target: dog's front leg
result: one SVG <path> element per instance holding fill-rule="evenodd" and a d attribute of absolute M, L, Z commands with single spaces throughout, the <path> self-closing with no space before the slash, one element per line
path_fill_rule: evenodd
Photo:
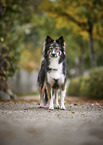
<path fill-rule="evenodd" d="M 66 93 L 66 89 L 65 87 L 62 91 L 61 89 L 61 105 L 60 109 L 65 110 L 66 109 L 64 103 L 64 101 Z"/>
<path fill-rule="evenodd" d="M 54 103 L 53 105 L 54 95 L 53 90 L 52 88 L 50 93 L 51 95 L 50 94 L 51 99 L 50 97 L 50 102 L 49 109 L 52 110 L 54 109 Z"/>
<path fill-rule="evenodd" d="M 59 91 L 55 92 L 55 106 L 58 110 L 60 107 L 58 100 L 59 95 L 58 97 L 59 94 Z"/>

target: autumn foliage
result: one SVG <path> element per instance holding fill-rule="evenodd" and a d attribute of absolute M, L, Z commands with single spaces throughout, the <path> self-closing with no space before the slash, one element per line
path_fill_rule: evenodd
<path fill-rule="evenodd" d="M 94 38 L 102 40 L 103 38 L 103 26 L 102 28 L 103 20 L 103 0 L 98 0 L 100 1 L 94 0 L 89 0 L 91 1 L 85 0 L 81 1 L 81 0 L 60 0 L 53 0 L 55 1 L 48 0 L 44 0 L 43 4 L 41 6 L 44 10 L 49 16 L 54 18 L 57 23 L 57 27 L 61 28 L 64 27 L 69 27 L 73 28 L 73 32 L 79 34 L 84 36 L 82 37 L 87 37 L 87 38 L 89 41 L 90 57 L 91 65 L 92 67 L 96 67 L 97 65 L 95 53 L 93 40 Z"/>
<path fill-rule="evenodd" d="M 25 69 L 28 71 L 38 70 L 40 65 L 40 61 L 42 57 L 43 44 L 47 35 L 50 35 L 53 39 L 57 38 L 63 34 L 66 44 L 65 53 L 66 51 L 66 56 L 68 67 L 68 74 L 69 78 L 83 75 L 87 71 L 91 69 L 99 66 L 103 66 L 103 7 L 103 0 L 28 0 L 30 1 L 20 0 L 16 1 L 12 0 L 1 0 L 0 3 L 0 89 L 5 91 L 7 88 L 7 81 L 8 77 L 14 75 L 18 67 L 21 69 Z M 88 85 L 88 78 L 81 85 Z M 82 90 L 84 89 L 82 86 Z"/>

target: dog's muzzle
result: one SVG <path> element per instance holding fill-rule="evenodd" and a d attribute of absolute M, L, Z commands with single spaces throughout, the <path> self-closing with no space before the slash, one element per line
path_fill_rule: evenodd
<path fill-rule="evenodd" d="M 50 53 L 50 57 L 56 58 L 57 57 L 61 54 L 60 53 L 59 51 L 55 52 L 57 51 L 53 51 Z"/>
<path fill-rule="evenodd" d="M 56 57 L 58 56 L 54 53 L 50 53 L 52 54 L 50 56 L 55 58 Z"/>

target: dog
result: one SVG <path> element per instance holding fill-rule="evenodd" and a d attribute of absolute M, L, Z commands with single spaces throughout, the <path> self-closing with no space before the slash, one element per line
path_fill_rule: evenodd
<path fill-rule="evenodd" d="M 40 70 L 38 74 L 38 83 L 40 95 L 40 101 L 41 99 L 40 107 L 42 107 L 47 104 L 48 100 L 50 100 L 49 109 L 53 110 L 54 109 L 54 105 L 53 101 L 55 97 L 55 107 L 59 109 L 65 110 L 66 109 L 64 103 L 64 101 L 66 93 L 67 83 L 67 67 L 65 51 L 65 44 L 63 36 L 59 37 L 55 42 L 50 36 L 47 36 L 45 40 L 45 41 L 43 49 L 43 57 Z M 58 100 L 60 97 L 60 106 Z"/>

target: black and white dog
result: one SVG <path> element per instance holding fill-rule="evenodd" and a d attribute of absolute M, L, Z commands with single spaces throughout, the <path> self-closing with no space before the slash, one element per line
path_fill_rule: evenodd
<path fill-rule="evenodd" d="M 44 44 L 43 53 L 43 58 L 40 71 L 39 72 L 38 77 L 38 81 L 40 96 L 41 101 L 40 106 L 43 107 L 48 101 L 50 98 L 50 102 L 49 109 L 54 109 L 54 105 L 53 102 L 55 96 L 55 107 L 57 108 L 64 109 L 62 110 L 66 109 L 64 104 L 65 94 L 66 96 L 67 78 L 67 66 L 66 61 L 65 48 L 65 44 L 64 40 L 62 36 L 58 39 L 55 41 L 48 36 L 47 37 Z M 58 98 L 60 98 L 60 104 L 59 106 Z"/>

